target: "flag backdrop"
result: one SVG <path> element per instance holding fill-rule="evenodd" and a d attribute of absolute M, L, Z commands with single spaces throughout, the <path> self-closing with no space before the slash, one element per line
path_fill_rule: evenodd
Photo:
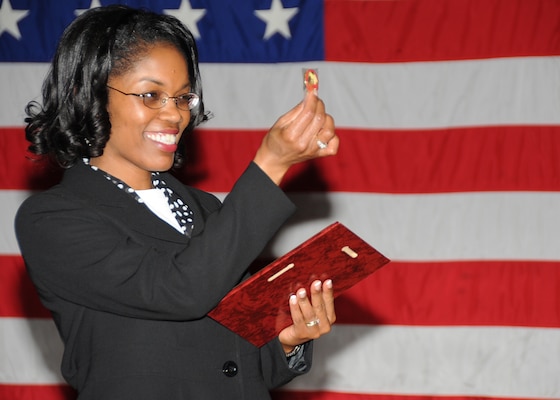
<path fill-rule="evenodd" d="M 317 341 L 312 373 L 275 392 L 276 400 L 299 399 L 551 399 L 560 397 L 560 0 L 189 0 L 131 1 L 126 4 L 174 13 L 191 26 L 199 44 L 206 105 L 215 117 L 189 139 L 189 163 L 180 176 L 188 183 L 224 196 L 250 160 L 268 126 L 302 98 L 302 67 L 319 68 L 320 92 L 336 122 L 341 144 L 338 157 L 313 161 L 292 171 L 284 186 L 300 209 L 262 257 L 280 255 L 334 220 L 344 223 L 394 261 L 340 297 L 337 303 L 338 321 L 331 333 Z M 58 372 L 62 346 L 47 312 L 41 306 L 25 273 L 13 231 L 13 217 L 20 202 L 33 191 L 45 189 L 59 178 L 60 173 L 41 165 L 33 167 L 25 158 L 23 110 L 28 100 L 39 99 L 41 84 L 60 33 L 80 11 L 99 4 L 99 0 L 0 0 L 0 317 L 0 400 L 59 400 L 73 398 Z"/>

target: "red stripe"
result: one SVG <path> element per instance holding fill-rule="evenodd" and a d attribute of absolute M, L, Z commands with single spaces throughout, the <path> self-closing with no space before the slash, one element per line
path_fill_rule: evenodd
<path fill-rule="evenodd" d="M 464 261 L 460 262 L 438 262 L 414 263 L 392 262 L 368 278 L 338 297 L 336 307 L 339 324 L 379 324 L 390 325 L 445 326 L 471 325 L 476 326 L 513 326 L 560 327 L 560 262 L 512 261 Z M 1 256 L 0 261 L 0 316 L 42 318 L 51 316 L 39 302 L 35 291 L 25 272 L 22 261 L 16 256 Z"/>
<path fill-rule="evenodd" d="M 0 317 L 7 317 L 51 318 L 50 314 L 42 305 L 39 300 L 37 293 L 26 272 L 21 256 L 16 256 L 2 255 L 0 258 Z"/>
<path fill-rule="evenodd" d="M 391 193 L 430 193 L 484 191 L 554 191 L 560 189 L 560 164 L 556 161 L 560 150 L 560 126 L 516 126 L 512 127 L 488 127 L 419 131 L 371 131 L 339 129 L 338 133 L 341 139 L 340 153 L 336 156 L 316 161 L 287 188 L 291 190 L 307 191 L 312 190 Z"/>
<path fill-rule="evenodd" d="M 440 262 L 412 263 L 392 262 L 339 297 L 336 304 L 337 323 L 346 324 L 418 325 L 427 326 L 505 326 L 560 327 L 560 262 L 512 261 L 465 261 L 461 262 Z"/>
<path fill-rule="evenodd" d="M 513 126 L 509 127 L 488 127 L 416 131 L 337 129 L 342 144 L 337 156 L 302 164 L 292 169 L 284 184 L 287 191 L 328 191 L 394 193 L 429 193 L 483 191 L 552 191 L 560 189 L 560 165 L 557 161 L 557 156 L 560 152 L 560 126 Z M 206 190 L 216 192 L 227 192 L 250 160 L 261 141 L 264 132 L 229 132 L 204 130 L 195 135 L 195 142 L 189 145 L 190 153 L 195 157 L 182 178 Z"/>
<path fill-rule="evenodd" d="M 0 399 L 7 400 L 71 400 L 76 398 L 76 394 L 73 389 L 66 385 L 16 385 L 0 384 Z"/>
<path fill-rule="evenodd" d="M 380 394 L 341 393 L 324 391 L 299 391 L 277 390 L 272 393 L 272 400 L 486 400 L 497 399 L 494 397 L 479 396 L 473 397 L 466 396 L 414 395 L 402 395 Z M 519 397 L 512 398 L 500 397 L 499 400 L 525 400 Z M 526 400 L 536 400 L 527 398 Z M 372 379 L 376 379 L 374 376 Z"/>
<path fill-rule="evenodd" d="M 300 165 L 292 169 L 284 184 L 287 191 L 329 191 L 393 193 L 430 193 L 484 191 L 560 191 L 560 163 L 556 162 L 560 150 L 560 126 L 509 126 L 504 127 L 481 127 L 418 131 L 337 129 L 342 143 L 338 155 Z M 184 181 L 211 192 L 227 192 L 251 160 L 262 139 L 265 131 L 237 131 L 201 130 L 193 136 L 188 144 L 189 162 L 178 175 Z M 25 143 L 22 132 L 17 129 L 0 129 L 0 149 L 5 149 L 0 160 L 0 189 L 42 189 L 56 182 L 61 175 L 43 163 L 38 167 L 25 158 Z"/>
<path fill-rule="evenodd" d="M 372 62 L 396 62 L 476 59 L 500 57 L 560 55 L 560 3 L 556 0 L 460 0 L 448 1 L 434 0 L 412 1 L 367 1 L 325 0 L 325 56 L 327 61 Z"/>
<path fill-rule="evenodd" d="M 25 139 L 23 127 L 2 127 L 0 130 L 0 189 L 16 189 L 24 190 L 33 189 L 38 190 L 47 188 L 56 182 L 60 177 L 60 172 L 50 166 L 49 162 L 30 161 L 30 153 L 26 153 L 28 144 Z"/>
<path fill-rule="evenodd" d="M 489 400 L 494 399 L 490 397 L 446 396 L 425 396 L 378 394 L 341 393 L 324 391 L 320 392 L 316 391 L 298 391 L 276 390 L 271 393 L 273 400 Z M 72 400 L 76 398 L 76 393 L 71 387 L 64 385 L 12 385 L 0 384 L 0 399 L 7 400 Z M 512 398 L 508 399 L 500 396 L 500 400 L 525 400 L 520 397 Z"/>

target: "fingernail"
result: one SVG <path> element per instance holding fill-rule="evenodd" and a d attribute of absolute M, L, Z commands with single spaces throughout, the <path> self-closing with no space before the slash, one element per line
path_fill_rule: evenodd
<path fill-rule="evenodd" d="M 315 289 L 320 290 L 322 285 L 321 281 L 316 281 L 314 284 Z"/>
<path fill-rule="evenodd" d="M 296 303 L 297 305 L 297 299 L 296 295 L 292 294 L 289 299 L 290 303 L 295 305 Z"/>
<path fill-rule="evenodd" d="M 304 298 L 308 295 L 307 294 L 305 290 L 303 289 L 299 291 L 298 292 L 299 297 L 303 299 Z"/>
<path fill-rule="evenodd" d="M 333 283 L 331 279 L 328 279 L 325 283 L 325 284 L 327 287 L 327 288 L 331 289 L 333 287 Z"/>

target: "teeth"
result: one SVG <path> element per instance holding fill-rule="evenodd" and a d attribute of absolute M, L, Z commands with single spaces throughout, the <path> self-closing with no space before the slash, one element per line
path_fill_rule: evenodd
<path fill-rule="evenodd" d="M 170 145 L 175 144 L 176 139 L 176 135 L 172 134 L 154 133 L 148 133 L 146 136 L 151 140 L 159 142 L 163 144 Z"/>

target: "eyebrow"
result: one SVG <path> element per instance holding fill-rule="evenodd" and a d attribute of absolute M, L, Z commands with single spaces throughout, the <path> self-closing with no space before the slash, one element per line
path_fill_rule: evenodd
<path fill-rule="evenodd" d="M 153 83 L 159 86 L 164 86 L 164 83 L 158 80 L 151 78 L 147 77 L 139 80 L 139 82 L 148 82 Z M 182 91 L 185 90 L 190 91 L 192 88 L 191 83 L 189 82 L 185 83 L 178 91 Z"/>

